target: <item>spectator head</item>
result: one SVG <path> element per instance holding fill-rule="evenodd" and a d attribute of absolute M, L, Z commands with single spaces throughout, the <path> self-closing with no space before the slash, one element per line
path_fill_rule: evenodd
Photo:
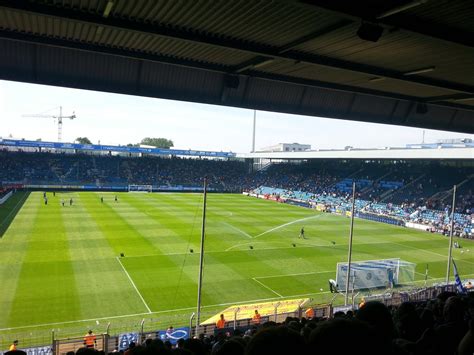
<path fill-rule="evenodd" d="M 357 319 L 368 324 L 370 328 L 374 331 L 377 336 L 382 342 L 386 344 L 391 343 L 394 335 L 394 327 L 392 318 L 391 314 L 389 310 L 383 303 L 376 301 L 370 301 L 365 303 L 364 307 L 359 309 L 356 315 L 356 319 Z"/>
<path fill-rule="evenodd" d="M 242 338 L 233 337 L 227 341 L 217 350 L 215 354 L 218 355 L 243 355 L 245 350 L 245 345 L 246 345 Z"/>
<path fill-rule="evenodd" d="M 444 319 L 448 322 L 461 322 L 464 320 L 465 310 L 465 305 L 462 299 L 457 296 L 450 296 L 446 301 L 443 309 L 443 313 Z"/>
<path fill-rule="evenodd" d="M 245 354 L 250 355 L 270 354 L 274 355 L 285 354 L 305 354 L 305 346 L 302 337 L 296 332 L 285 326 L 278 326 L 263 329 L 257 332 L 253 338 L 248 343 Z"/>
<path fill-rule="evenodd" d="M 335 355 L 339 354 L 344 355 L 349 353 L 372 355 L 385 353 L 379 346 L 375 336 L 369 325 L 355 319 L 335 318 L 330 320 L 318 323 L 315 329 L 311 332 L 309 340 L 309 353 L 316 354 L 331 354 Z"/>

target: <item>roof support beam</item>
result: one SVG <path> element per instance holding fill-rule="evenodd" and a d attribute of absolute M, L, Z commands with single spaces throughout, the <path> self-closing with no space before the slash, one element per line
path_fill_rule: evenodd
<path fill-rule="evenodd" d="M 319 37 L 344 27 L 352 23 L 353 22 L 349 20 L 344 19 L 336 23 L 329 25 L 322 29 L 320 29 L 300 38 L 297 39 L 277 49 L 277 54 L 283 54 L 303 44 L 313 40 Z M 268 62 L 274 59 L 274 57 L 268 57 L 258 56 L 236 66 L 234 70 L 235 73 L 241 73 L 249 69 L 261 67 L 263 64 Z"/>
<path fill-rule="evenodd" d="M 281 54 L 288 52 L 296 47 L 320 37 L 329 33 L 345 27 L 354 22 L 348 19 L 344 19 L 336 23 L 329 25 L 324 28 L 320 29 L 300 38 L 293 41 L 278 49 L 278 53 Z"/>
<path fill-rule="evenodd" d="M 450 100 L 459 101 L 469 101 L 474 100 L 474 95 L 472 94 L 464 94 L 460 93 L 460 94 L 437 96 L 426 98 L 422 101 L 429 102 L 438 102 Z"/>
<path fill-rule="evenodd" d="M 217 72 L 228 75 L 233 74 L 232 68 L 219 65 L 205 63 L 189 60 L 181 60 L 160 55 L 149 54 L 117 48 L 112 48 L 91 44 L 75 42 L 54 38 L 37 36 L 29 34 L 14 33 L 8 31 L 0 30 L 0 38 L 11 40 L 26 42 L 37 45 L 43 45 L 85 51 L 134 59 L 186 67 L 202 70 Z M 257 71 L 248 70 L 245 74 L 251 77 L 297 85 L 362 94 L 408 101 L 415 100 L 412 96 L 390 93 L 378 90 L 364 88 L 341 84 L 306 79 Z M 430 103 L 431 105 L 442 106 L 464 110 L 473 110 L 472 106 L 458 104 L 440 101 L 434 103 Z"/>
<path fill-rule="evenodd" d="M 444 26 L 407 14 L 397 14 L 397 16 L 389 16 L 377 19 L 382 14 L 375 9 L 365 6 L 361 6 L 360 2 L 351 2 L 328 0 L 298 0 L 301 2 L 312 6 L 338 14 L 346 18 L 360 21 L 362 20 L 375 21 L 381 25 L 392 27 L 437 39 L 470 47 L 474 47 L 474 34 L 465 32 L 455 28 Z M 418 4 L 421 6 L 424 4 Z"/>
<path fill-rule="evenodd" d="M 462 84 L 418 76 L 405 76 L 400 72 L 324 56 L 307 53 L 296 52 L 286 48 L 281 53 L 281 49 L 259 43 L 249 42 L 238 39 L 232 39 L 176 28 L 172 28 L 160 25 L 128 21 L 129 20 L 110 17 L 106 18 L 93 14 L 81 12 L 74 10 L 34 3 L 24 0 L 0 0 L 0 7 L 7 9 L 51 17 L 55 17 L 95 25 L 154 35 L 171 39 L 182 40 L 205 45 L 216 46 L 224 49 L 237 50 L 268 58 L 273 58 L 323 66 L 363 73 L 368 75 L 388 78 L 416 84 L 469 93 L 474 93 L 474 87 Z"/>

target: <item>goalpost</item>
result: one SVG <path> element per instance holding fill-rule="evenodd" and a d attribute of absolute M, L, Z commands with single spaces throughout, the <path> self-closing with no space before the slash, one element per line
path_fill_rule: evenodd
<path fill-rule="evenodd" d="M 398 258 L 393 259 L 370 260 L 355 262 L 351 263 L 350 287 L 349 288 L 353 290 L 378 288 L 383 287 L 392 287 L 398 285 L 411 284 L 414 280 L 416 264 L 402 260 Z M 347 263 L 343 262 L 337 264 L 336 281 L 337 285 L 345 285 L 348 270 Z"/>
<path fill-rule="evenodd" d="M 128 192 L 134 192 L 147 193 L 147 192 L 151 193 L 152 191 L 152 185 L 148 185 L 130 184 L 132 185 L 128 185 Z"/>

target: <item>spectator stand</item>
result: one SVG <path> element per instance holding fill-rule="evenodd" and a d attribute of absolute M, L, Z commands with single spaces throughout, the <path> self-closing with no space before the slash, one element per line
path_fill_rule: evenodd
<path fill-rule="evenodd" d="M 356 217 L 362 218 L 378 222 L 402 226 L 411 226 L 410 222 L 416 222 L 423 226 L 427 226 L 422 230 L 431 230 L 445 235 L 450 227 L 449 218 L 449 212 L 432 210 L 425 207 L 421 207 L 415 208 L 410 206 L 398 205 L 390 203 L 382 203 L 367 201 L 369 200 L 356 199 Z M 350 216 L 350 208 L 351 204 L 347 195 L 341 196 L 334 192 L 313 193 L 297 190 L 293 191 L 280 188 L 265 186 L 261 186 L 246 193 L 247 195 L 287 203 L 295 204 L 304 207 L 314 208 L 318 211 L 328 212 L 341 215 Z M 471 215 L 456 212 L 455 215 L 455 236 L 469 238 L 473 237 L 474 226 L 472 222 L 473 219 Z"/>
<path fill-rule="evenodd" d="M 410 291 L 403 291 L 369 295 L 362 296 L 359 298 L 363 298 L 365 302 L 372 301 L 378 301 L 383 303 L 388 306 L 398 307 L 401 303 L 406 302 L 425 302 L 429 300 L 434 299 L 439 295 L 444 292 L 449 292 L 456 293 L 456 286 L 453 284 L 446 285 L 437 285 L 425 288 L 421 288 Z"/>

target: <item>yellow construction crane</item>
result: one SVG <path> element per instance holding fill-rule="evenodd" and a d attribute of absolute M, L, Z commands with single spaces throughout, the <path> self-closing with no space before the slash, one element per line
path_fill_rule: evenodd
<path fill-rule="evenodd" d="M 23 117 L 35 117 L 48 118 L 52 118 L 57 119 L 58 125 L 58 142 L 61 142 L 62 135 L 62 131 L 63 119 L 66 118 L 72 119 L 76 118 L 75 112 L 73 111 L 72 115 L 67 115 L 69 116 L 63 115 L 62 109 L 62 105 L 59 108 L 59 115 L 36 114 L 24 115 L 21 116 Z"/>

